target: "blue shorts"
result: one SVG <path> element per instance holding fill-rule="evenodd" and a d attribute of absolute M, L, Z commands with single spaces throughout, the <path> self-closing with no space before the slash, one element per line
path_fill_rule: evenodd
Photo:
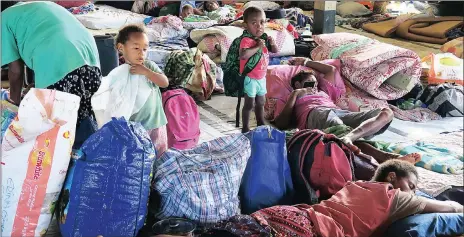
<path fill-rule="evenodd" d="M 247 76 L 246 76 L 244 80 L 244 91 L 247 96 L 253 98 L 257 96 L 263 96 L 267 93 L 266 86 L 266 78 L 261 79 L 257 80 L 258 79 L 252 79 Z"/>

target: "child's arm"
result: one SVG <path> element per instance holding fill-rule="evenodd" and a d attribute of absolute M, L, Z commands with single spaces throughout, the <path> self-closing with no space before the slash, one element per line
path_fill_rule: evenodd
<path fill-rule="evenodd" d="M 155 72 L 149 68 L 144 65 L 140 65 L 138 64 L 136 65 L 132 65 L 130 69 L 131 74 L 135 74 L 142 75 L 146 76 L 148 79 L 158 86 L 162 88 L 168 87 L 169 83 L 168 79 L 164 74 L 156 72 Z M 162 70 L 158 70 L 156 71 L 160 71 Z"/>
<path fill-rule="evenodd" d="M 265 47 L 265 44 L 263 40 L 259 40 L 257 45 L 253 47 L 249 48 L 240 48 L 239 55 L 239 56 L 241 60 L 246 60 L 253 56 L 255 54 L 256 54 L 259 49 Z"/>
<path fill-rule="evenodd" d="M 158 86 L 162 88 L 166 88 L 169 84 L 168 78 L 163 74 L 161 73 L 154 72 L 150 70 L 147 68 L 148 70 L 146 74 L 145 75 L 148 79 Z"/>
<path fill-rule="evenodd" d="M 269 44 L 270 42 L 271 47 L 270 51 L 273 53 L 277 53 L 278 51 L 277 45 L 276 44 L 274 40 L 271 36 L 268 36 Z"/>

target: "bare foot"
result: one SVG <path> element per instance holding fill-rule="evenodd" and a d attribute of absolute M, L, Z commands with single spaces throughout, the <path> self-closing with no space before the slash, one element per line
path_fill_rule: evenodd
<path fill-rule="evenodd" d="M 421 154 L 417 153 L 412 153 L 404 156 L 398 157 L 398 159 L 409 162 L 410 163 L 415 164 L 421 160 Z"/>

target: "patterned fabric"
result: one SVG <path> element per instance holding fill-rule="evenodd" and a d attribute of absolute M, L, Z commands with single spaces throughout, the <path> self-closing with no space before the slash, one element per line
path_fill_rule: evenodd
<path fill-rule="evenodd" d="M 270 228 L 274 231 L 273 236 L 282 237 L 315 237 L 316 233 L 314 229 L 314 224 L 311 220 L 309 209 L 310 209 L 310 206 L 303 204 L 304 205 L 288 206 L 277 206 L 264 209 L 254 213 L 251 216 L 256 219 L 259 224 L 266 228 Z"/>
<path fill-rule="evenodd" d="M 195 66 L 194 58 L 195 54 L 194 50 L 191 49 L 186 51 L 178 50 L 174 51 L 170 54 L 165 67 L 164 71 L 169 80 L 170 85 L 172 85 L 184 87 L 191 75 Z"/>
<path fill-rule="evenodd" d="M 205 29 L 214 25 L 218 23 L 217 21 L 211 20 L 206 21 L 194 22 L 195 21 L 187 22 L 186 20 L 182 23 L 184 28 L 184 29 L 188 30 L 199 29 Z"/>
<path fill-rule="evenodd" d="M 393 111 L 395 118 L 402 120 L 416 122 L 426 122 L 432 120 L 438 120 L 442 118 L 441 116 L 427 108 L 416 108 L 409 110 L 403 110 L 393 105 L 389 105 L 390 109 Z"/>
<path fill-rule="evenodd" d="M 164 126 L 154 129 L 147 131 L 156 151 L 157 158 L 161 157 L 167 149 L 168 147 L 168 142 L 166 126 L 165 124 Z"/>
<path fill-rule="evenodd" d="M 164 23 L 168 26 L 172 27 L 177 30 L 179 30 L 183 29 L 182 22 L 182 21 L 179 17 L 170 15 L 166 15 L 168 16 L 160 16 L 162 17 L 153 18 L 151 22 L 148 25 L 155 23 Z"/>
<path fill-rule="evenodd" d="M 313 22 L 311 18 L 305 15 L 301 9 L 299 8 L 288 8 L 290 9 L 285 9 L 286 13 L 286 18 L 292 25 L 302 28 L 309 24 L 311 26 L 313 26 Z"/>
<path fill-rule="evenodd" d="M 236 10 L 232 7 L 228 5 L 227 5 L 223 7 L 219 7 L 217 10 L 210 12 L 205 11 L 205 15 L 211 19 L 216 21 L 220 24 L 222 24 L 230 22 L 234 20 L 235 20 L 236 12 Z"/>
<path fill-rule="evenodd" d="M 202 224 L 207 224 L 225 220 L 239 213 L 239 200 L 237 195 L 244 170 L 251 153 L 250 141 L 243 134 L 235 134 L 230 136 L 218 138 L 212 141 L 203 143 L 190 150 L 183 150 L 171 149 L 165 152 L 154 164 L 153 188 L 159 198 L 159 208 L 154 217 L 161 219 L 172 217 L 183 217 Z"/>
<path fill-rule="evenodd" d="M 197 49 L 194 59 L 195 63 L 195 66 L 191 75 L 188 79 L 185 86 L 188 90 L 192 91 L 196 99 L 203 101 L 209 99 L 216 85 L 216 65 L 208 56 L 204 54 L 199 50 Z"/>
<path fill-rule="evenodd" d="M 386 108 L 390 105 L 384 100 L 378 99 L 369 94 L 364 91 L 359 89 L 352 85 L 349 81 L 345 80 L 345 85 L 346 93 L 342 94 L 341 96 L 335 103 L 338 107 L 342 109 L 347 110 L 354 112 L 359 112 L 362 110 L 367 110 L 381 108 Z"/>
<path fill-rule="evenodd" d="M 85 4 L 77 7 L 73 7 L 66 9 L 70 12 L 75 15 L 79 15 L 86 14 L 95 10 L 95 5 L 93 3 L 89 2 L 88 2 Z"/>
<path fill-rule="evenodd" d="M 239 73 L 240 67 L 239 50 L 242 39 L 246 37 L 251 38 L 255 38 L 249 32 L 245 30 L 241 36 L 233 41 L 229 49 L 224 67 L 224 86 L 226 96 L 230 96 L 234 97 L 243 96 L 243 84 L 244 76 L 246 75 L 254 69 L 260 61 L 263 54 L 262 49 L 260 49 L 252 56 L 247 61 L 241 74 Z M 266 47 L 270 48 L 271 46 L 268 40 L 267 34 L 264 33 L 260 38 L 266 41 Z"/>
<path fill-rule="evenodd" d="M 384 100 L 391 100 L 399 98 L 408 93 L 419 81 L 421 73 L 420 59 L 415 52 L 384 43 L 372 39 L 371 42 L 344 52 L 339 57 L 342 63 L 342 74 L 357 87 L 365 91 L 376 98 Z M 332 49 L 348 44 L 364 40 L 369 38 L 363 36 L 347 33 L 336 33 L 332 34 L 325 34 L 314 36 L 315 41 L 319 46 L 314 49 L 311 53 L 312 58 L 318 61 L 330 58 Z M 399 84 L 405 85 L 400 88 Z"/>
<path fill-rule="evenodd" d="M 18 107 L 8 102 L 2 98 L 1 101 L 1 129 L 0 142 L 3 138 L 4 134 L 6 131 L 11 122 L 16 116 L 18 112 Z M 2 95 L 4 90 L 2 88 Z"/>
<path fill-rule="evenodd" d="M 422 142 L 418 142 L 416 143 L 402 143 L 390 146 L 386 148 L 386 151 L 403 155 L 414 153 L 418 153 L 422 156 L 421 160 L 414 165 L 440 173 L 449 174 L 457 174 L 463 172 L 463 167 L 464 155 L 455 153 L 445 148 L 435 146 L 435 145 Z"/>
<path fill-rule="evenodd" d="M 91 98 L 98 89 L 100 85 L 101 81 L 101 72 L 99 68 L 85 65 L 69 73 L 61 80 L 46 88 L 49 89 L 56 90 L 76 95 L 80 97 L 80 106 L 78 112 L 77 128 L 80 124 L 85 118 L 91 117 L 95 118 L 91 105 Z"/>
<path fill-rule="evenodd" d="M 204 237 L 223 236 L 221 237 L 230 236 L 236 236 L 259 237 L 271 237 L 271 228 L 267 227 L 263 227 L 257 223 L 255 219 L 250 216 L 246 215 L 237 215 L 232 217 L 227 220 L 219 222 L 212 227 L 205 233 L 199 236 Z"/>

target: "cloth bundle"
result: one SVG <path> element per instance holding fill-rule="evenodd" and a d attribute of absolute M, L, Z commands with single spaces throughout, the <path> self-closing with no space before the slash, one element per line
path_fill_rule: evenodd
<path fill-rule="evenodd" d="M 364 24 L 362 28 L 367 31 L 383 37 L 392 37 L 394 33 L 398 36 L 405 39 L 436 44 L 445 44 L 448 40 L 447 33 L 463 25 L 464 18 L 459 16 L 439 17 L 425 17 L 415 16 L 412 14 L 405 14 L 407 15 L 402 15 L 394 19 L 378 22 Z"/>
<path fill-rule="evenodd" d="M 402 143 L 390 146 L 386 148 L 386 151 L 396 153 L 403 155 L 414 153 L 419 153 L 422 157 L 420 161 L 415 165 L 417 166 L 440 173 L 449 174 L 458 174 L 463 172 L 463 166 L 464 156 L 461 154 L 456 154 L 449 150 L 445 148 L 438 147 L 432 144 L 428 144 L 423 142 L 418 142 L 416 143 Z"/>
<path fill-rule="evenodd" d="M 155 214 L 156 218 L 183 217 L 202 224 L 209 224 L 228 219 L 233 216 L 239 214 L 239 202 L 238 193 L 242 176 L 251 153 L 250 141 L 242 133 L 219 138 L 212 141 L 203 143 L 190 150 L 183 150 L 171 149 L 165 152 L 160 158 L 155 161 L 154 168 L 153 185 L 154 193 L 151 197 L 159 205 Z"/>
<path fill-rule="evenodd" d="M 311 54 L 312 58 L 318 61 L 333 58 L 337 58 L 341 60 L 342 70 L 342 75 L 356 86 L 371 95 L 379 99 L 386 100 L 391 100 L 399 98 L 408 93 L 419 81 L 421 73 L 420 59 L 413 51 L 391 45 L 367 38 L 359 35 L 347 33 L 335 33 L 333 34 L 325 34 L 314 36 L 315 41 L 319 46 L 314 49 Z"/>
<path fill-rule="evenodd" d="M 217 66 L 209 57 L 200 50 L 196 48 L 193 48 L 186 51 L 177 50 L 172 52 L 169 56 L 164 70 L 166 75 L 169 79 L 171 85 L 183 87 L 193 92 L 198 100 L 207 100 L 211 95 L 216 86 L 217 72 Z"/>

